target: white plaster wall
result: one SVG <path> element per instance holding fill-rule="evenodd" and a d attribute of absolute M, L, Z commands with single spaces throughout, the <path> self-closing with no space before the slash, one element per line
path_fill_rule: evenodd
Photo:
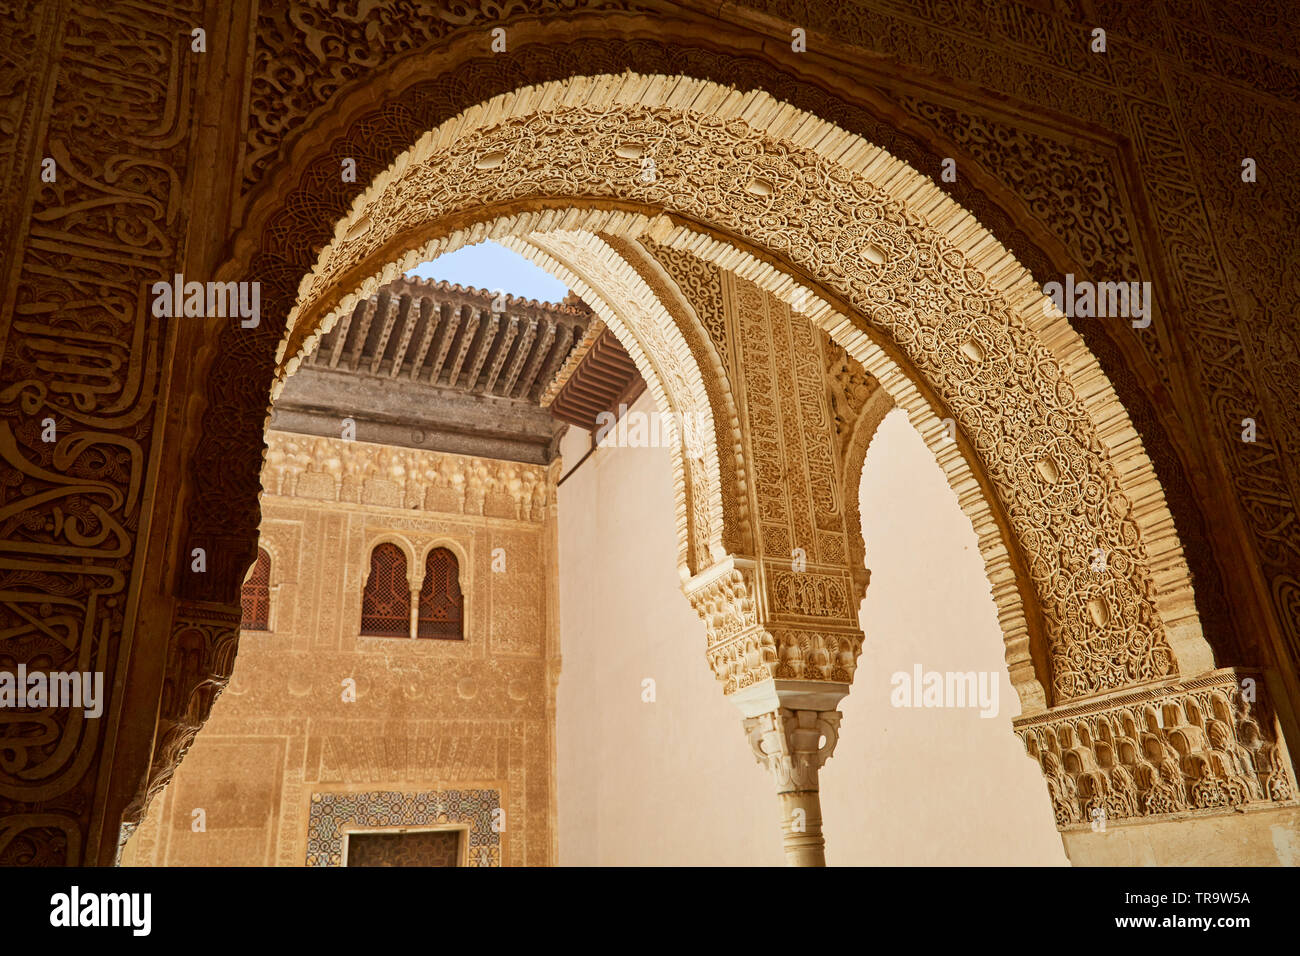
<path fill-rule="evenodd" d="M 781 865 L 778 799 L 764 771 L 753 761 L 736 709 L 723 697 L 704 659 L 705 627 L 681 591 L 677 572 L 671 465 L 668 450 L 659 448 L 600 448 L 559 487 L 560 614 L 562 666 L 557 701 L 559 861 L 562 865 Z M 562 449 L 565 470 L 572 468 L 589 446 L 589 433 L 570 428 Z M 655 702 L 642 702 L 642 680 L 655 680 Z M 651 412 L 654 403 L 645 393 L 632 411 Z"/>
<path fill-rule="evenodd" d="M 900 409 L 884 419 L 869 449 L 860 487 L 866 560 L 873 575 L 859 616 L 866 638 L 851 693 L 842 703 L 841 738 L 835 754 L 822 771 L 821 789 L 828 864 L 971 865 L 1069 865 L 1054 823 L 1041 773 L 1012 732 L 1011 721 L 1021 709 L 1006 671 L 1003 642 L 975 534 L 935 460 Z M 904 708 L 891 705 L 893 673 L 913 673 L 916 663 L 926 671 L 990 672 L 998 678 L 997 717 L 981 718 L 979 708 Z"/>
<path fill-rule="evenodd" d="M 739 713 L 726 701 L 704 661 L 704 627 L 681 592 L 676 572 L 671 465 L 666 449 L 601 448 L 559 488 L 560 609 L 563 664 L 557 700 L 559 860 L 562 865 L 714 864 L 782 865 L 777 797 L 765 772 L 755 763 L 743 735 Z M 1065 864 L 1040 775 L 1011 732 L 1010 720 L 1020 708 L 1005 672 L 1001 637 L 973 532 L 927 448 L 897 410 L 882 425 L 868 455 L 861 488 L 871 582 L 861 615 L 867 641 L 852 694 L 843 702 L 842 740 L 821 777 L 829 864 Z M 991 671 L 999 676 L 998 717 L 983 720 L 977 710 L 893 708 L 890 676 L 917 663 L 927 670 Z M 589 435 L 572 428 L 562 449 L 568 471 L 588 448 Z M 641 700 L 644 678 L 655 680 L 655 702 Z M 645 395 L 632 410 L 649 412 L 653 405 Z"/>

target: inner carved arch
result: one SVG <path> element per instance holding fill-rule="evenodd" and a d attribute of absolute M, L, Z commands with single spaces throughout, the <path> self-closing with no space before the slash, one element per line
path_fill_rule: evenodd
<path fill-rule="evenodd" d="M 725 556 L 721 481 L 715 420 L 702 374 L 673 319 L 652 289 L 599 235 L 574 227 L 589 226 L 638 234 L 646 228 L 644 217 L 597 211 L 566 210 L 559 223 L 570 228 L 557 230 L 555 215 L 501 217 L 406 250 L 348 294 L 343 294 L 296 351 L 290 351 L 291 333 L 281 344 L 272 398 L 278 397 L 286 378 L 296 370 L 302 358 L 356 303 L 415 265 L 485 239 L 496 240 L 547 269 L 580 294 L 619 339 L 638 368 L 665 419 L 675 478 L 675 513 L 679 540 L 678 571 L 683 582 Z"/>
<path fill-rule="evenodd" d="M 756 554 L 757 540 L 748 495 L 743 492 L 750 480 L 744 452 L 744 439 L 732 380 L 734 373 L 725 343 L 721 275 L 713 266 L 685 253 L 675 253 L 665 249 L 651 250 L 643 239 L 635 241 L 603 234 L 601 238 L 645 280 L 682 330 L 702 372 L 717 432 L 719 473 L 722 489 L 724 547 L 728 553 Z M 674 257 L 679 270 L 675 274 L 670 271 L 666 257 Z"/>
<path fill-rule="evenodd" d="M 630 206 L 669 213 L 654 220 L 628 213 L 619 235 L 642 226 L 659 242 L 696 251 L 729 267 L 747 269 L 769 289 L 787 294 L 801 281 L 825 294 L 808 314 L 883 382 L 934 449 L 940 409 L 958 421 L 966 448 L 937 453 L 949 474 L 967 472 L 957 494 L 967 508 L 976 484 L 965 455 L 974 458 L 998 495 L 1007 535 L 1024 555 L 1046 625 L 1054 703 L 1175 676 L 1210 666 L 1177 536 L 1140 442 L 1095 362 L 1061 314 L 1047 315 L 1041 291 L 1004 248 L 930 182 L 866 141 L 760 93 L 742 93 L 697 80 L 630 75 L 582 78 L 523 89 L 472 108 L 423 137 L 361 196 L 301 287 L 283 354 L 293 355 L 350 281 L 392 257 L 402 231 L 472 217 L 487 194 L 505 203 L 527 199 L 564 205 L 600 204 L 609 217 Z M 1028 670 L 1027 627 L 1007 629 L 1009 664 L 1027 713 L 1047 706 L 1047 696 Z M 629 156 L 636 148 L 657 157 L 657 179 L 639 183 Z M 991 577 L 1001 611 L 1015 572 L 1008 560 Z M 1095 547 L 1110 555 L 1108 578 L 1092 580 L 1087 559 Z M 529 213 L 534 231 L 561 224 L 546 210 Z M 925 391 L 901 371 L 912 368 Z"/>
<path fill-rule="evenodd" d="M 567 282 L 601 317 L 636 362 L 660 411 L 671 413 L 664 419 L 664 433 L 668 435 L 675 479 L 674 503 L 679 541 L 685 546 L 679 553 L 679 574 L 683 581 L 726 555 L 718 443 L 720 438 L 702 374 L 674 320 L 654 290 L 605 240 L 589 232 L 558 231 L 530 234 L 524 239 L 505 237 L 501 242 Z M 655 370 L 652 377 L 644 373 L 647 366 Z"/>
<path fill-rule="evenodd" d="M 878 428 L 886 416 L 895 406 L 892 398 L 886 390 L 868 376 L 871 390 L 856 413 L 842 450 L 840 480 L 844 495 L 846 518 L 845 524 L 849 534 L 850 554 L 854 569 L 862 568 L 861 592 L 855 595 L 859 605 L 864 597 L 870 576 L 866 566 L 866 548 L 862 530 L 860 490 L 867 452 Z"/>

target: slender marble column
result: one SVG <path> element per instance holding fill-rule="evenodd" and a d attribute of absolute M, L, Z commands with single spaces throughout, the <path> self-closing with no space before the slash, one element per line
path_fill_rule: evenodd
<path fill-rule="evenodd" d="M 781 707 L 775 710 L 745 718 L 744 726 L 755 757 L 773 773 L 782 807 L 782 829 L 787 866 L 825 866 L 825 852 L 818 778 L 820 768 L 831 755 L 838 740 L 838 729 L 842 714 L 836 710 L 810 710 Z"/>

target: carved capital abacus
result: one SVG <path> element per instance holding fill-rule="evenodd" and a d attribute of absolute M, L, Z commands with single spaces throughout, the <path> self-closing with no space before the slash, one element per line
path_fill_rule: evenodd
<path fill-rule="evenodd" d="M 838 738 L 838 729 L 842 714 L 837 711 L 818 711 L 781 709 L 744 719 L 744 729 L 757 761 L 772 773 L 779 793 L 818 789 L 818 771 L 833 754 Z"/>
<path fill-rule="evenodd" d="M 1261 672 L 1228 667 L 1185 681 L 1176 681 L 1099 701 L 1054 710 L 1013 722 L 1030 756 L 1040 764 L 1060 830 L 1089 824 L 1100 815 L 1113 821 L 1146 820 L 1184 813 L 1223 813 L 1297 801 L 1292 768 L 1271 708 L 1264 701 L 1266 687 Z"/>

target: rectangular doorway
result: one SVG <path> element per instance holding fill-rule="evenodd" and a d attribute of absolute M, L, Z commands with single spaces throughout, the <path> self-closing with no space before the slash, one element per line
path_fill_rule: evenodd
<path fill-rule="evenodd" d="M 467 865 L 468 827 L 420 829 L 405 828 L 358 830 L 344 832 L 343 865 L 361 867 L 454 867 Z"/>

